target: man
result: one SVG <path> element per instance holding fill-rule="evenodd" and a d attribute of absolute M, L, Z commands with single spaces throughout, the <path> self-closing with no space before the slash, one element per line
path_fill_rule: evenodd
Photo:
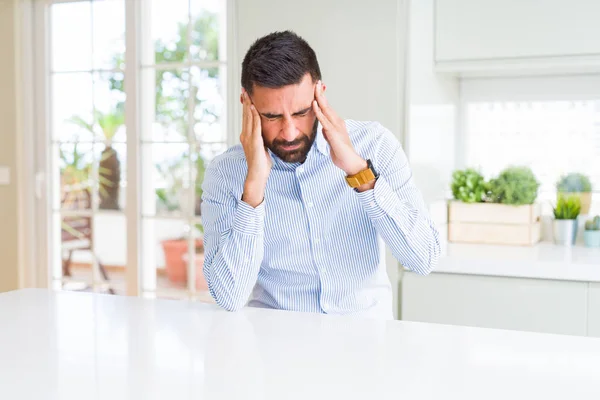
<path fill-rule="evenodd" d="M 440 251 L 438 233 L 429 217 L 421 195 L 412 180 L 412 174 L 401 146 L 393 134 L 378 123 L 342 120 L 328 103 L 315 52 L 304 40 L 290 31 L 273 33 L 259 39 L 250 47 L 242 63 L 242 87 L 243 121 L 239 144 L 213 160 L 207 168 L 203 188 L 202 216 L 204 227 L 205 260 L 204 272 L 211 294 L 218 304 L 228 310 L 236 310 L 248 303 L 253 306 L 321 313 L 362 315 L 390 319 L 392 315 L 392 292 L 385 265 L 385 243 L 390 247 L 396 259 L 404 266 L 420 274 L 428 274 L 436 264 Z"/>

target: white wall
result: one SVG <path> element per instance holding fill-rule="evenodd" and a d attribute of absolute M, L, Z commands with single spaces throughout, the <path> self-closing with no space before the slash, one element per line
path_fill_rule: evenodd
<path fill-rule="evenodd" d="M 413 176 L 416 184 L 422 191 L 425 201 L 429 206 L 431 215 L 440 232 L 443 255 L 447 247 L 447 212 L 445 199 L 449 188 L 452 170 L 457 167 L 456 149 L 458 121 L 459 83 L 457 78 L 437 74 L 434 70 L 434 28 L 434 0 L 410 0 L 409 22 L 407 100 L 406 124 L 407 128 L 405 141 L 408 155 L 413 171 Z"/>
<path fill-rule="evenodd" d="M 377 120 L 401 137 L 403 129 L 404 55 L 404 43 L 405 17 L 403 0 L 378 0 L 376 4 L 359 0 L 305 0 L 299 3 L 279 0 L 237 1 L 237 51 L 240 65 L 247 48 L 258 38 L 273 31 L 292 30 L 304 38 L 316 51 L 330 103 L 342 117 L 360 120 Z M 239 80 L 231 85 L 240 85 Z"/>
<path fill-rule="evenodd" d="M 10 184 L 0 186 L 0 248 L 2 259 L 0 263 L 0 292 L 18 289 L 21 284 L 23 278 L 19 263 L 19 230 L 17 206 L 18 202 L 17 157 L 18 139 L 21 128 L 19 119 L 21 110 L 17 107 L 20 102 L 18 82 L 20 78 L 19 69 L 20 54 L 19 49 L 19 34 L 18 5 L 16 0 L 1 0 L 0 5 L 0 53 L 2 57 L 0 63 L 0 123 L 0 166 L 8 167 L 10 172 Z"/>
<path fill-rule="evenodd" d="M 307 40 L 316 51 L 330 103 L 342 117 L 359 120 L 377 120 L 397 135 L 399 139 L 403 139 L 404 118 L 406 19 L 407 0 L 379 0 L 375 3 L 358 0 L 305 0 L 301 2 L 274 0 L 237 1 L 237 61 L 240 65 L 247 48 L 258 38 L 273 31 L 292 30 Z M 387 256 L 388 272 L 394 290 L 394 309 L 397 304 L 398 265 L 388 250 Z M 239 79 L 230 85 L 240 85 Z M 235 114 L 240 115 L 239 104 Z"/>
<path fill-rule="evenodd" d="M 408 152 L 416 183 L 423 192 L 426 200 L 431 203 L 444 198 L 450 181 L 451 171 L 456 167 L 455 150 L 459 97 L 459 84 L 456 78 L 439 75 L 434 72 L 433 51 L 434 43 L 433 32 L 434 0 L 411 0 L 410 5 L 410 25 L 408 63 L 408 85 L 407 142 Z"/>

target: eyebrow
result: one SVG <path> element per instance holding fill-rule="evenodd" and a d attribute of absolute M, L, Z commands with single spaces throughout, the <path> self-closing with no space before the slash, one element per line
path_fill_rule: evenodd
<path fill-rule="evenodd" d="M 266 118 L 272 119 L 275 118 L 279 118 L 283 116 L 283 114 L 263 113 L 261 113 L 262 116 Z M 303 109 L 292 114 L 294 116 L 300 115 L 306 113 L 312 109 L 312 106 L 310 106 Z"/>

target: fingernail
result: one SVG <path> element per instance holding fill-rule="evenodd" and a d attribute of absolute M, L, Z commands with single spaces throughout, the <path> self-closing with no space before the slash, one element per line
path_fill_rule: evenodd
<path fill-rule="evenodd" d="M 254 105 L 250 105 L 251 110 L 254 110 L 255 109 Z"/>

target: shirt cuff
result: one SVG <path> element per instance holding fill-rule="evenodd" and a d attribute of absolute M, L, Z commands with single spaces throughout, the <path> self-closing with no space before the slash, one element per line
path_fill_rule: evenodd
<path fill-rule="evenodd" d="M 233 224 L 233 230 L 243 234 L 252 235 L 259 235 L 263 234 L 264 230 L 265 203 L 263 199 L 263 202 L 255 208 L 240 200 L 238 204 Z"/>
<path fill-rule="evenodd" d="M 372 219 L 378 219 L 387 215 L 391 216 L 395 213 L 403 210 L 401 209 L 407 205 L 402 201 L 401 201 L 382 175 L 377 180 L 373 189 L 358 193 L 357 193 L 359 200 L 362 204 L 368 215 Z"/>

